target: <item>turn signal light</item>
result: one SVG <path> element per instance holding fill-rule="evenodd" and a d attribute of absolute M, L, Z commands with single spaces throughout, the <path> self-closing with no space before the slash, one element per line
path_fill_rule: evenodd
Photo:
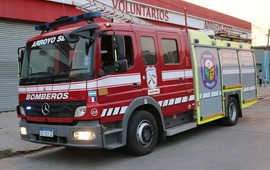
<path fill-rule="evenodd" d="M 109 28 L 110 26 L 111 28 L 111 24 L 109 23 L 105 23 L 105 25 L 104 23 L 105 27 Z"/>

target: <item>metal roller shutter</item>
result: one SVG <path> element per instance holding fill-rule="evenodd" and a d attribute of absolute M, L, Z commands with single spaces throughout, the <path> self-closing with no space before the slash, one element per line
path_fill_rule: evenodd
<path fill-rule="evenodd" d="M 17 52 L 17 48 L 25 45 L 27 39 L 35 35 L 39 34 L 39 32 L 34 30 L 34 24 L 24 23 L 13 21 L 0 20 L 0 112 L 3 111 L 15 110 L 15 108 L 18 103 L 18 75 Z"/>

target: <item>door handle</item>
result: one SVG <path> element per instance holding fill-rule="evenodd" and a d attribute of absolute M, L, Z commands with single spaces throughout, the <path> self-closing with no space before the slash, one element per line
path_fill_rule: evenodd
<path fill-rule="evenodd" d="M 141 85 L 142 84 L 134 83 L 133 83 L 131 87 L 134 88 L 139 88 Z"/>
<path fill-rule="evenodd" d="M 182 77 L 177 80 L 180 82 L 185 82 L 185 78 Z"/>

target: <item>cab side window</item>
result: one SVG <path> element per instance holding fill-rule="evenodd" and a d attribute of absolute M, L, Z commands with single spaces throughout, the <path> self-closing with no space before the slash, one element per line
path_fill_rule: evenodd
<path fill-rule="evenodd" d="M 114 38 L 110 35 L 106 36 L 102 36 L 101 41 L 101 60 L 102 68 L 106 75 L 116 72 L 114 66 L 115 60 L 113 56 L 112 38 Z M 124 46 L 122 47 L 126 48 L 123 50 L 125 53 L 123 57 L 125 59 L 128 61 L 128 65 L 129 67 L 133 66 L 134 62 L 134 55 L 133 48 L 132 39 L 130 36 L 126 36 L 125 34 L 124 39 Z"/>
<path fill-rule="evenodd" d="M 125 44 L 125 54 L 126 52 L 125 57 L 127 59 L 129 68 L 133 66 L 134 64 L 134 50 L 133 52 L 134 47 L 133 49 L 132 38 L 129 36 L 124 36 Z"/>
<path fill-rule="evenodd" d="M 141 37 L 141 43 L 142 53 L 143 61 L 145 65 L 155 65 L 157 62 L 156 51 L 154 41 L 155 40 L 151 37 Z"/>
<path fill-rule="evenodd" d="M 114 61 L 113 55 L 112 42 L 112 36 L 103 36 L 101 39 L 101 54 L 102 66 L 104 66 L 113 65 Z"/>
<path fill-rule="evenodd" d="M 179 58 L 177 44 L 176 40 L 172 39 L 162 39 L 161 42 L 162 49 L 162 53 L 165 65 L 166 64 L 172 64 L 181 62 L 179 60 Z"/>

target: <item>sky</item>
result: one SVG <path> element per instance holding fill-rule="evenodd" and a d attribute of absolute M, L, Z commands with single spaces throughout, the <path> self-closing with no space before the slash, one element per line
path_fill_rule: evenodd
<path fill-rule="evenodd" d="M 226 14 L 252 23 L 252 30 L 253 46 L 259 46 L 263 45 L 266 46 L 267 44 L 267 38 L 266 34 L 268 33 L 268 29 L 270 28 L 270 1 L 268 0 L 184 0 L 187 2 L 194 4 Z"/>

